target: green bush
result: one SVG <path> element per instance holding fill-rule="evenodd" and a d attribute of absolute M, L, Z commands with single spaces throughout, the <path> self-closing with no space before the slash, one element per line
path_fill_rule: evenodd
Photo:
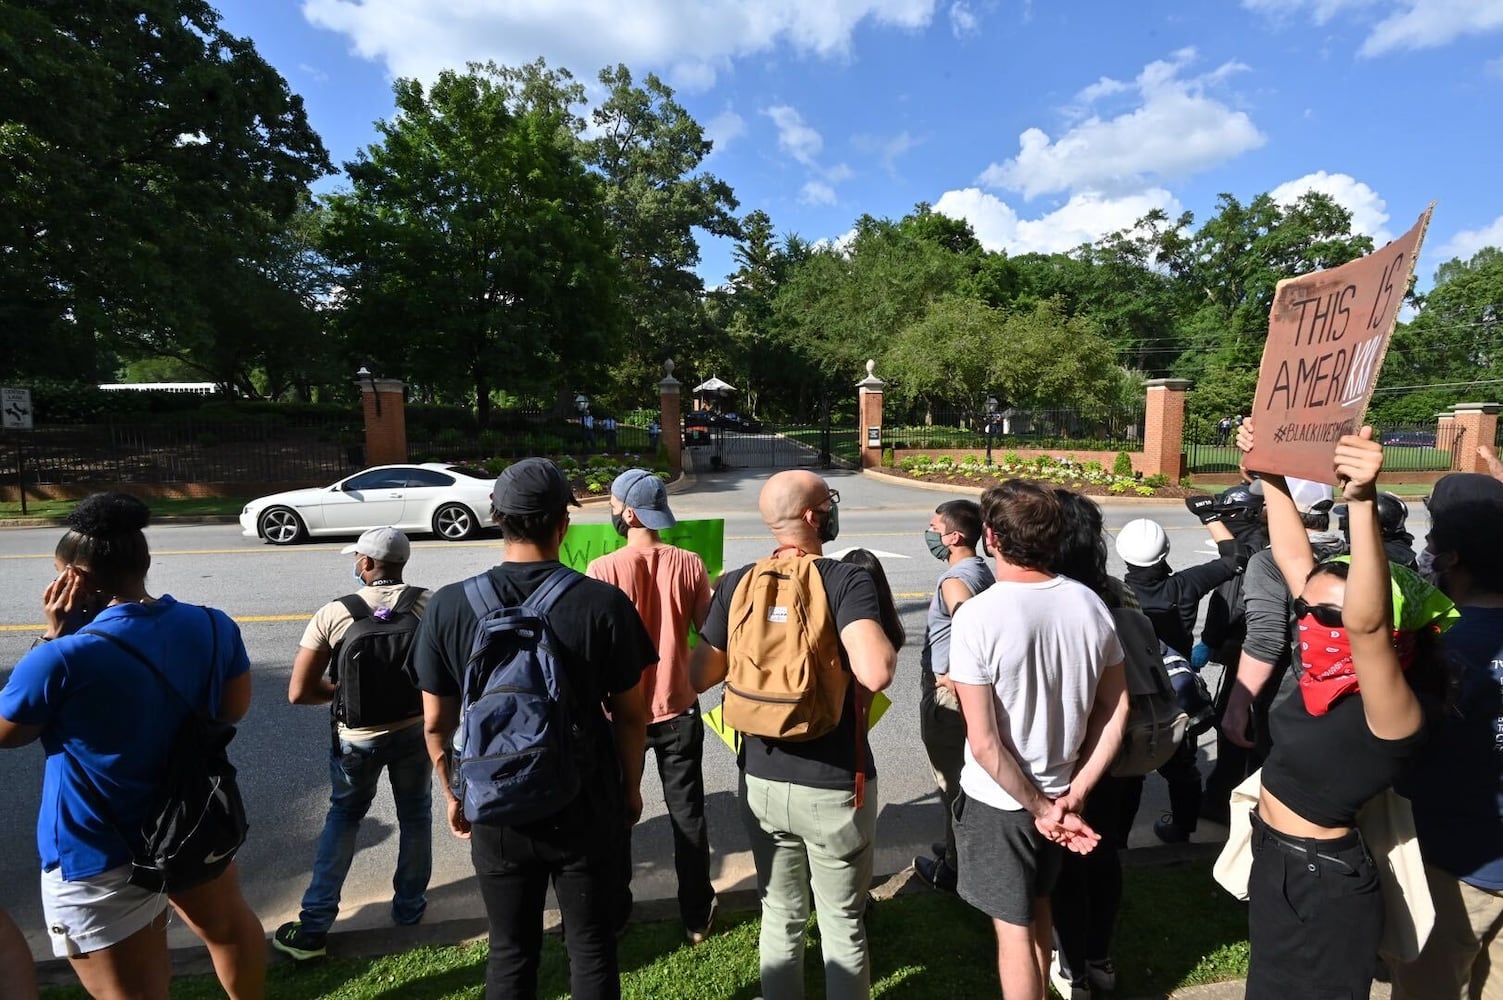
<path fill-rule="evenodd" d="M 1155 488 L 1160 488 L 1169 486 L 1170 482 L 1169 477 L 1165 474 L 1160 473 L 1145 477 L 1142 481 L 1143 485 Z"/>
<path fill-rule="evenodd" d="M 1113 467 L 1113 474 L 1121 476 L 1131 476 L 1133 473 L 1132 461 L 1129 453 L 1124 451 L 1119 451 L 1115 459 Z"/>
<path fill-rule="evenodd" d="M 886 468 L 892 468 L 895 464 L 895 453 L 893 448 L 889 447 L 883 450 L 881 458 L 881 465 Z"/>

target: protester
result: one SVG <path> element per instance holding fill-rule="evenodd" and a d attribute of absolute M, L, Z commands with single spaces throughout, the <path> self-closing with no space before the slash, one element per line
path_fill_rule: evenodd
<path fill-rule="evenodd" d="M 402 581 L 411 550 L 407 536 L 393 527 L 370 528 L 341 553 L 355 556 L 354 576 L 361 589 L 320 608 L 305 627 L 289 680 L 288 699 L 294 705 L 330 705 L 333 722 L 329 756 L 331 801 L 315 852 L 312 879 L 303 897 L 299 919 L 277 928 L 272 946 L 299 961 L 326 955 L 326 937 L 338 914 L 340 894 L 354 856 L 359 828 L 376 794 L 383 771 L 390 782 L 399 831 L 391 916 L 396 925 L 416 925 L 423 917 L 432 865 L 431 795 L 432 771 L 423 732 L 421 695 L 404 671 L 416 625 L 426 604 L 427 591 Z M 325 679 L 332 664 L 335 676 Z"/>
<path fill-rule="evenodd" d="M 1014 479 L 988 489 L 981 502 L 985 542 L 996 557 L 995 584 L 957 609 L 951 634 L 950 669 L 967 729 L 965 761 L 954 811 L 961 897 L 991 917 L 997 938 L 999 979 L 1004 997 L 1043 998 L 1051 948 L 1050 894 L 1059 871 L 1062 847 L 1084 853 L 1093 849 L 1100 837 L 1079 816 L 1087 800 L 1117 755 L 1128 711 L 1123 655 L 1111 616 L 1099 598 L 1083 585 L 1046 569 L 1058 556 L 1064 532 L 1064 510 L 1053 491 Z"/>
<path fill-rule="evenodd" d="M 876 586 L 880 611 L 879 620 L 883 631 L 895 651 L 900 651 L 907 642 L 907 634 L 898 611 L 891 587 L 879 557 L 865 548 L 856 548 L 849 551 L 841 558 L 842 562 L 863 568 L 872 574 Z"/>
<path fill-rule="evenodd" d="M 1452 474 L 1437 481 L 1428 505 L 1431 528 L 1419 560 L 1423 573 L 1457 603 L 1461 620 L 1445 634 L 1446 650 L 1461 673 L 1454 703 L 1440 715 L 1430 740 L 1399 788 L 1411 801 L 1435 911 L 1435 925 L 1415 962 L 1393 969 L 1394 996 L 1400 1000 L 1466 1000 L 1503 994 L 1503 783 L 1503 761 L 1497 745 L 1503 730 L 1503 484 L 1481 474 Z"/>
<path fill-rule="evenodd" d="M 1083 820 L 1100 835 L 1102 843 L 1088 854 L 1065 852 L 1051 900 L 1056 954 L 1050 966 L 1050 980 L 1064 1000 L 1089 1000 L 1093 988 L 1109 992 L 1116 988 L 1116 971 L 1111 957 L 1113 935 L 1122 896 L 1122 869 L 1118 851 L 1125 849 L 1142 787 L 1142 780 L 1105 774 L 1091 791 L 1082 811 Z M 1107 575 L 1107 552 L 1102 514 L 1095 501 L 1063 489 L 1054 490 L 1063 511 L 1063 532 L 1058 550 L 1048 567 L 1050 572 L 1073 579 L 1091 589 L 1109 609 L 1126 656 L 1129 638 L 1134 635 L 1157 656 L 1159 646 L 1150 621 L 1133 606 L 1135 599 L 1124 583 Z"/>
<path fill-rule="evenodd" d="M 0 1000 L 35 1000 L 38 996 L 35 967 L 30 950 L 22 932 L 5 910 L 0 909 L 0 969 L 5 973 L 0 979 Z"/>
<path fill-rule="evenodd" d="M 1443 694 L 1446 682 L 1437 629 L 1455 613 L 1450 601 L 1415 575 L 1390 565 L 1383 548 L 1376 508 L 1376 482 L 1383 463 L 1383 451 L 1366 426 L 1359 435 L 1342 436 L 1335 449 L 1334 473 L 1350 510 L 1352 555 L 1318 563 L 1286 479 L 1263 470 L 1273 555 L 1294 599 L 1304 667 L 1297 693 L 1272 711 L 1272 748 L 1263 767 L 1260 798 L 1252 817 L 1252 866 L 1248 884 L 1250 956 L 1247 996 L 1253 999 L 1367 995 L 1375 973 L 1385 911 L 1378 872 L 1356 828 L 1357 812 L 1367 801 L 1386 790 L 1418 751 L 1425 729 L 1425 711 L 1417 692 Z M 1255 440 L 1252 420 L 1239 428 L 1238 447 L 1249 453 Z"/>
<path fill-rule="evenodd" d="M 1211 496 L 1187 498 L 1186 507 L 1203 522 L 1219 551 L 1218 558 L 1176 573 L 1166 561 L 1171 547 L 1167 534 L 1158 522 L 1140 518 L 1129 522 L 1117 533 L 1116 550 L 1128 567 L 1124 580 L 1136 596 L 1160 640 L 1181 657 L 1188 657 L 1193 647 L 1193 636 L 1200 601 L 1216 587 L 1241 573 L 1249 556 L 1223 521 Z M 1154 834 L 1162 841 L 1173 843 L 1186 842 L 1198 826 L 1202 795 L 1201 778 L 1196 764 L 1198 733 L 1192 726 L 1175 755 L 1159 769 L 1169 788 L 1170 813 L 1153 823 Z M 1212 706 L 1204 705 L 1207 714 Z"/>
<path fill-rule="evenodd" d="M 654 752 L 673 835 L 679 913 L 690 943 L 699 944 L 709 935 L 716 911 L 716 898 L 710 875 L 710 843 L 705 814 L 705 797 L 702 767 L 704 733 L 697 697 L 688 675 L 689 630 L 703 628 L 711 593 L 705 565 L 699 555 L 663 542 L 658 533 L 676 525 L 662 479 L 640 468 L 619 474 L 610 488 L 611 521 L 616 531 L 628 540 L 625 547 L 592 561 L 586 574 L 622 590 L 636 608 L 660 655 L 658 663 L 645 668 L 640 685 L 651 717 L 646 729 L 646 748 Z M 630 839 L 628 835 L 626 860 L 628 884 L 622 922 L 630 912 Z"/>
<path fill-rule="evenodd" d="M 0 695 L 0 748 L 20 747 L 40 739 L 46 752 L 46 789 L 37 826 L 43 910 L 55 955 L 66 958 L 90 995 L 166 998 L 171 977 L 165 914 L 168 904 L 207 946 L 222 988 L 234 999 L 264 996 L 266 952 L 264 931 L 241 894 L 234 862 L 212 881 L 168 895 L 131 884 L 132 860 L 144 844 L 139 829 L 157 803 L 159 783 L 178 729 L 195 707 L 229 723 L 243 718 L 251 699 L 249 661 L 237 627 L 223 612 L 150 595 L 145 586 L 151 558 L 144 532 L 150 510 L 138 499 L 118 492 L 85 497 L 67 518 L 68 529 L 54 551 L 58 575 L 42 595 L 48 629 L 14 669 Z M 66 620 L 92 601 L 103 606 L 85 632 L 67 632 Z M 124 647 L 136 649 L 155 669 Z"/>
<path fill-rule="evenodd" d="M 649 712 L 640 684 L 642 671 L 658 659 L 639 615 L 621 590 L 563 569 L 557 556 L 569 524 L 568 505 L 576 503 L 567 480 L 551 461 L 529 457 L 511 465 L 496 479 L 491 504 L 505 543 L 503 562 L 476 577 L 438 589 L 430 600 L 413 647 L 411 666 L 422 692 L 428 749 L 445 793 L 450 830 L 469 842 L 490 932 L 485 994 L 490 1000 L 535 999 L 547 888 L 552 885 L 566 926 L 572 996 L 576 998 L 617 998 L 620 994 L 616 931 L 622 887 L 621 842 L 641 814 L 640 780 Z M 466 592 L 493 589 L 506 608 L 519 606 L 553 578 L 563 589 L 545 615 L 566 692 L 559 694 L 578 733 L 571 737 L 581 789 L 559 810 L 534 821 L 512 825 L 472 822 L 456 789 L 450 755 L 479 618 Z"/>
<path fill-rule="evenodd" d="M 811 886 L 824 958 L 826 997 L 837 1000 L 870 996 L 871 962 L 864 918 L 872 872 L 877 803 L 876 771 L 866 733 L 867 693 L 886 689 L 894 678 L 895 650 L 882 628 L 880 599 L 873 576 L 862 568 L 821 557 L 823 545 L 838 536 L 838 493 L 812 471 L 792 470 L 773 475 L 762 488 L 758 508 L 777 546 L 772 559 L 727 573 L 718 585 L 700 641 L 691 660 L 691 678 L 699 692 L 725 681 L 728 700 L 745 658 L 768 652 L 768 662 L 780 658 L 757 641 L 782 636 L 768 628 L 797 617 L 806 609 L 775 606 L 749 622 L 731 620 L 731 606 L 756 608 L 760 593 L 781 594 L 779 578 L 766 575 L 774 562 L 789 585 L 817 587 L 802 594 L 821 614 L 819 632 L 787 643 L 820 651 L 820 685 L 828 668 L 836 668 L 838 696 L 828 686 L 809 693 L 809 699 L 838 698 L 831 707 L 838 715 L 833 727 L 799 741 L 744 734 L 738 761 L 742 815 L 751 842 L 761 905 L 760 966 L 762 993 L 773 1000 L 803 996 L 803 958 Z M 836 663 L 823 661 L 827 650 Z"/>
<path fill-rule="evenodd" d="M 951 809 L 957 793 L 965 749 L 965 726 L 948 672 L 952 615 L 965 601 L 989 588 L 995 580 L 988 564 L 977 552 L 982 530 L 980 505 L 970 500 L 954 500 L 938 505 L 924 534 L 930 553 L 947 564 L 937 580 L 928 611 L 924 648 L 920 656 L 920 732 L 935 778 L 945 816 L 945 838 L 935 856 L 914 859 L 916 873 L 934 888 L 954 892 L 958 866 Z"/>

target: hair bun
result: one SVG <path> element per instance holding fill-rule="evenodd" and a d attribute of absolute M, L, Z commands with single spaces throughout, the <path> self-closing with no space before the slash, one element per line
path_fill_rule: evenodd
<path fill-rule="evenodd" d="M 140 499 L 125 493 L 113 492 L 92 494 L 81 501 L 67 517 L 65 522 L 74 530 L 89 537 L 109 537 L 142 530 L 148 525 L 151 510 Z"/>

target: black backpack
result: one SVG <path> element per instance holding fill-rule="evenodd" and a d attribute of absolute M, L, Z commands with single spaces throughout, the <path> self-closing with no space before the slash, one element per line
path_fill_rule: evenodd
<path fill-rule="evenodd" d="M 178 892 L 207 883 L 226 871 L 244 842 L 249 826 L 233 766 L 229 761 L 226 748 L 236 733 L 234 725 L 214 719 L 207 710 L 189 705 L 189 713 L 174 737 L 157 791 L 142 828 L 140 848 L 124 830 L 120 831 L 134 852 L 130 883 L 153 892 Z M 80 633 L 103 637 L 145 665 L 178 700 L 188 704 L 181 693 L 151 660 L 125 640 L 101 630 L 85 629 Z M 111 814 L 102 794 L 86 780 L 86 787 L 105 817 Z M 218 639 L 212 615 L 206 607 L 213 639 L 211 669 L 218 664 Z"/>
<path fill-rule="evenodd" d="M 391 608 L 373 613 L 368 604 L 356 593 L 339 599 L 354 619 L 334 651 L 329 671 L 337 692 L 330 706 L 337 721 L 351 728 L 378 726 L 413 718 L 422 714 L 421 693 L 405 670 L 419 618 L 412 609 L 425 589 L 408 585 Z"/>

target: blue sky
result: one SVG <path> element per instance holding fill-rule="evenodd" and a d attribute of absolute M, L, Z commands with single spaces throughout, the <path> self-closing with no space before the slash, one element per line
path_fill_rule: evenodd
<path fill-rule="evenodd" d="M 763 208 L 779 231 L 838 241 L 862 213 L 898 217 L 922 200 L 970 221 L 986 246 L 1014 253 L 1061 250 L 1130 224 L 1152 206 L 1207 216 L 1219 191 L 1247 200 L 1265 190 L 1290 198 L 1313 186 L 1352 209 L 1357 227 L 1382 241 L 1404 231 L 1432 199 L 1438 203 L 1420 271 L 1426 286 L 1436 263 L 1503 241 L 1503 0 L 647 0 L 218 0 L 225 28 L 249 37 L 306 100 L 309 117 L 339 164 L 373 139 L 372 123 L 391 114 L 391 80 L 400 75 L 424 80 L 473 60 L 518 64 L 541 56 L 591 82 L 600 67 L 624 61 L 638 77 L 657 71 L 717 143 L 705 167 L 733 185 L 743 212 Z M 713 286 L 733 268 L 728 244 L 703 238 L 700 274 Z"/>

